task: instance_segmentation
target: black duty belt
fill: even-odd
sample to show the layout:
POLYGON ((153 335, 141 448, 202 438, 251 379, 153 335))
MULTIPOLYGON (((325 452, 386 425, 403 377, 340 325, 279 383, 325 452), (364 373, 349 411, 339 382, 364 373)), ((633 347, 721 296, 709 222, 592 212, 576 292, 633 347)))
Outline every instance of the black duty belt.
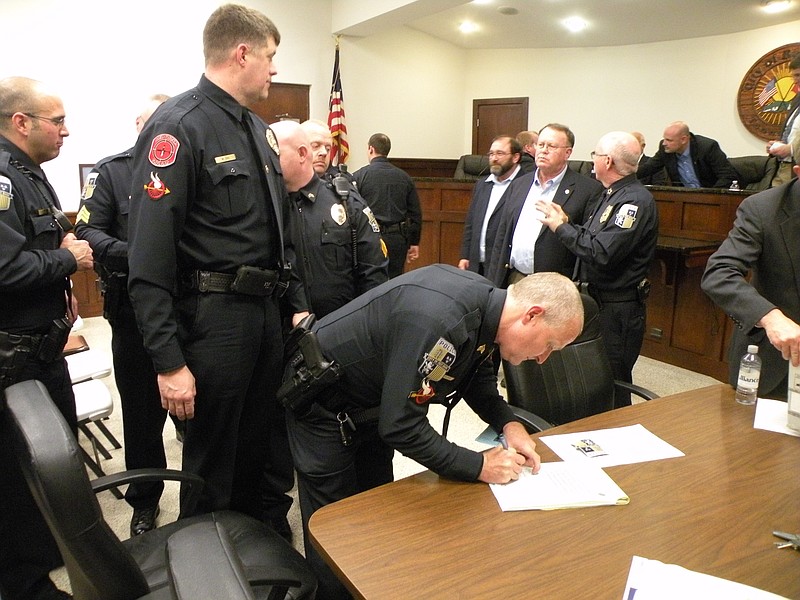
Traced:
POLYGON ((185 274, 182 278, 182 283, 185 288, 198 291, 202 293, 212 292, 217 293, 233 293, 267 297, 275 293, 279 286, 279 275, 277 271, 248 267, 242 268, 235 274, 206 271, 193 271, 185 274))
POLYGON ((14 334, 3 331, 0 331, 0 349, 10 350, 14 348, 34 354, 37 353, 45 336, 42 334, 29 335, 21 334, 14 334))
POLYGON ((638 301, 639 297, 637 293, 637 288, 633 287, 616 290, 600 290, 591 285, 590 284, 588 292, 596 300, 602 303, 610 303, 619 302, 638 301))
POLYGON ((401 223, 386 224, 382 223, 380 225, 382 233, 402 233, 401 223))

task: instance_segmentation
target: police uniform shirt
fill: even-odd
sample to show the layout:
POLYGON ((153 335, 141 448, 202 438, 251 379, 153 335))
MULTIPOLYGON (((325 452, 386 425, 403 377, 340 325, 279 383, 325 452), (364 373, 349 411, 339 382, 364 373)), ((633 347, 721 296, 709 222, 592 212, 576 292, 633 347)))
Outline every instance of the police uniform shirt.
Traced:
MULTIPOLYGON (((135 145, 129 235, 129 290, 146 343, 158 373, 181 367, 185 362, 176 334, 177 327, 173 314, 173 295, 178 293, 181 275, 197 270, 234 274, 241 264, 273 270, 294 259, 283 233, 287 196, 280 170, 277 140, 265 124, 203 75, 197 87, 166 101, 146 124, 135 145)), ((288 290, 289 302, 295 311, 305 309, 299 280, 288 290)))
POLYGON ((564 245, 577 256, 579 263, 578 279, 593 284, 600 290, 619 290, 636 288, 640 281, 646 277, 655 253, 658 233, 658 214, 656 205, 651 193, 631 174, 614 183, 603 195, 587 224, 582 226, 569 223, 559 226, 555 232, 564 245))
POLYGON ((482 454, 458 446, 442 437, 429 423, 427 417, 429 402, 441 402, 456 389, 479 416, 498 430, 515 419, 508 405, 499 394, 491 363, 485 359, 491 354, 507 291, 496 288, 486 279, 474 273, 446 265, 432 265, 409 272, 367 292, 347 305, 324 318, 315 327, 324 355, 342 366, 344 373, 336 388, 356 407, 372 407, 380 405, 379 434, 388 445, 443 476, 470 481, 477 479, 483 466, 482 454))
POLYGON ((66 291, 68 287, 68 277, 77 270, 77 262, 69 249, 59 249, 64 234, 52 215, 49 202, 60 209, 59 200, 40 167, 34 164, 29 157, 14 144, 0 135, 0 249, 0 330, 12 333, 36 333, 44 331, 54 319, 63 317, 66 313, 66 291))
POLYGON ((332 188, 315 175, 303 189, 291 195, 292 212, 295 216, 294 232, 295 248, 298 256, 297 267, 304 284, 311 311, 319 318, 342 306, 364 292, 388 280, 387 266, 388 260, 384 251, 378 224, 372 213, 355 191, 351 191, 345 206, 332 188), (351 218, 355 221, 358 265, 354 273, 352 251, 351 218))
POLYGON ((419 198, 413 181, 407 173, 390 163, 386 157, 379 156, 372 159, 370 163, 355 172, 354 176, 359 192, 369 205, 376 218, 382 226, 389 226, 410 219, 413 226, 409 229, 407 241, 409 245, 419 245, 422 217, 419 198))
POLYGON ((110 272, 128 272, 127 246, 133 160, 132 149, 126 151, 100 160, 91 171, 84 183, 79 210, 76 217, 76 236, 90 242, 95 261, 110 272))

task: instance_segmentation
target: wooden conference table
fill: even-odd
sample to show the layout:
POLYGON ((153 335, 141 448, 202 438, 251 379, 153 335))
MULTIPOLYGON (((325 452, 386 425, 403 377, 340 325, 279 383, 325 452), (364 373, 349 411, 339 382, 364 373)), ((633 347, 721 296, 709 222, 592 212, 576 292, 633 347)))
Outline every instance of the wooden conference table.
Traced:
MULTIPOLYGON (((606 468, 607 472, 630 497, 630 505, 549 511, 502 512, 487 484, 447 481, 427 471, 324 507, 312 516, 309 529, 313 543, 357 599, 460 598, 619 599, 623 592, 633 554, 754 586, 786 597, 800 599, 800 552, 774 548, 772 530, 800 532, 800 438, 753 428, 754 407, 737 405, 731 387, 720 384, 601 414, 552 429, 547 434, 591 430, 639 423, 685 453, 684 457, 606 468)), ((560 460, 543 442, 536 446, 545 461, 560 460)))

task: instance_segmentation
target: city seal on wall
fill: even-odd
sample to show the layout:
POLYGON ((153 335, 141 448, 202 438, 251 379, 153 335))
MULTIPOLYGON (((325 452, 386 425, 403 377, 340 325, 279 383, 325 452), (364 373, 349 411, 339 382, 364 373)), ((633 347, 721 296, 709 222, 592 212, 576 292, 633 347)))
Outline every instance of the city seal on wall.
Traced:
POLYGON ((741 122, 755 136, 765 141, 779 138, 788 115, 789 104, 798 91, 792 79, 788 65, 792 58, 800 52, 800 43, 793 43, 779 47, 762 56, 750 69, 741 82, 738 93, 738 110, 741 122))

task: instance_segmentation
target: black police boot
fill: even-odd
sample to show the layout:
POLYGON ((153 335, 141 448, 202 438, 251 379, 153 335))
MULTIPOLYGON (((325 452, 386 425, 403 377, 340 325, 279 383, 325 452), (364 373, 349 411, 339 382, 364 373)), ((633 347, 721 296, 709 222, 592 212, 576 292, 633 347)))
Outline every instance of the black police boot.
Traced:
POLYGON ((134 509, 130 527, 130 533, 131 537, 140 535, 155 528, 156 524, 156 520, 160 512, 159 506, 157 505, 153 507, 134 509))

